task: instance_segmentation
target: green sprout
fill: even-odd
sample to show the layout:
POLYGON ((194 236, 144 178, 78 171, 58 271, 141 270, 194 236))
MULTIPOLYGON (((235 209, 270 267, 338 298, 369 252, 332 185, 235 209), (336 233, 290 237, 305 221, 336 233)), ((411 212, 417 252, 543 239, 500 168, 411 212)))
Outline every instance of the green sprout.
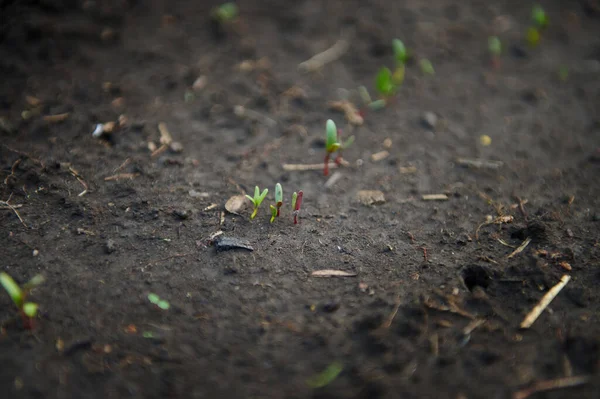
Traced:
POLYGON ((490 54, 494 57, 498 57, 501 55, 502 49, 502 45, 500 39, 496 36, 492 36, 488 38, 488 47, 490 54))
POLYGON ((407 50, 404 44, 401 40, 397 39, 392 40, 392 44, 394 55, 397 65, 403 65, 408 61, 409 57, 408 51, 407 50))
POLYGON ((270 208, 271 214, 270 223, 273 223, 276 217, 277 217, 277 213, 278 209, 274 205, 270 204, 270 208))
POLYGON ((546 28, 548 26, 549 20, 543 8, 539 5, 535 5, 532 10, 532 20, 534 24, 537 28, 542 29, 546 28))
POLYGON ((558 75, 560 80, 564 82, 568 80, 569 72, 568 67, 564 66, 562 66, 559 68, 558 75))
POLYGON ((329 384, 336 379, 343 369, 343 367, 341 363, 337 361, 333 361, 325 370, 318 374, 306 380, 307 385, 313 388, 321 388, 329 384))
POLYGON ((526 36, 527 41, 531 48, 532 47, 536 47, 538 44, 540 40, 540 34, 539 30, 535 27, 531 26, 533 27, 528 28, 526 36))
POLYGON ((283 204, 283 194, 282 185, 278 182, 275 187, 275 198, 277 210, 277 212, 276 216, 278 217, 280 214, 280 209, 283 204))
POLYGON ((220 23, 224 23, 232 21, 237 17, 238 13, 238 9, 234 2, 228 2, 216 7, 212 10, 211 14, 214 19, 220 23))
POLYGON ((419 63, 422 73, 426 75, 434 75, 435 71, 433 66, 431 62, 427 59, 421 59, 419 63))
POLYGON ((376 77, 376 88, 379 93, 384 97, 389 97, 394 95, 397 89, 397 85, 394 82, 392 73, 390 69, 386 67, 382 67, 379 71, 376 77))
POLYGON ((298 224, 298 217, 301 207, 303 196, 303 191, 301 190, 293 193, 292 198, 292 213, 294 217, 294 224, 298 224))
POLYGON ((335 160, 336 165, 340 165, 342 159, 341 154, 341 150, 347 148, 352 144, 354 140, 354 136, 351 136, 346 142, 342 143, 340 142, 341 134, 341 130, 337 129, 335 124, 330 118, 326 123, 326 154, 324 160, 324 174, 326 177, 329 173, 329 164, 330 156, 337 151, 338 155, 335 160))
POLYGON ((169 302, 163 299, 162 299, 157 295, 153 293, 149 293, 147 297, 149 301, 158 307, 163 310, 167 310, 171 307, 170 306, 169 302))
POLYGON ((260 190, 258 186, 255 186, 254 197, 247 195, 246 196, 253 204, 253 211, 250 218, 251 220, 255 218, 259 207, 265 198, 268 192, 267 188, 264 189, 262 193, 260 193, 260 190))
POLYGON ((38 304, 31 302, 26 302, 27 296, 31 290, 41 284, 46 279, 41 275, 37 275, 35 276, 21 288, 12 278, 11 276, 4 272, 0 273, 0 283, 7 292, 18 309, 23 319, 23 324, 26 329, 33 329, 33 320, 37 314, 38 310, 38 304))

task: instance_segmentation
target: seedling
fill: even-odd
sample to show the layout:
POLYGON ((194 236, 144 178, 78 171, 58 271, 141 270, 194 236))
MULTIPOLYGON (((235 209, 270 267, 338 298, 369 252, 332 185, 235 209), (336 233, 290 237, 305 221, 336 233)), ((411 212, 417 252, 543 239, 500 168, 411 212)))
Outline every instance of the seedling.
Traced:
POLYGON ((569 75, 569 71, 567 67, 566 66, 562 66, 559 68, 558 75, 560 80, 564 82, 568 80, 569 75))
POLYGON ((397 90, 397 86, 394 82, 393 76, 391 70, 386 67, 382 67, 379 71, 376 77, 376 81, 375 83, 376 89, 384 98, 393 96, 397 90))
POLYGON ((392 44, 394 55, 395 61, 396 59, 397 66, 406 64, 409 58, 409 54, 407 49, 402 41, 398 39, 393 39, 392 44))
POLYGON ((545 12, 541 6, 539 5, 535 5, 532 10, 532 20, 535 26, 539 29, 545 29, 548 25, 549 24, 549 20, 545 12))
POLYGON ((347 148, 352 144, 354 140, 354 136, 352 136, 345 142, 341 144, 341 131, 337 129, 335 124, 331 119, 326 122, 326 154, 324 160, 324 175, 328 177, 329 171, 329 164, 330 156, 337 151, 338 155, 335 160, 336 165, 340 165, 342 158, 341 154, 341 150, 347 148))
POLYGON ((280 209, 283 203, 283 194, 282 187, 280 183, 277 183, 275 187, 275 198, 277 211, 276 216, 279 217, 280 215, 280 209))
POLYGON ((292 198, 292 208, 293 212, 292 213, 294 217, 294 224, 298 224, 298 217, 301 207, 303 196, 303 191, 301 190, 293 193, 292 198))
POLYGON ((426 75, 434 75, 435 71, 433 66, 431 62, 427 59, 421 59, 419 63, 422 73, 426 75))
POLYGON ((531 26, 533 27, 528 28, 527 32, 526 39, 530 47, 536 47, 538 44, 540 40, 540 34, 539 30, 535 27, 531 26))
POLYGON ((37 314, 38 308, 38 304, 31 302, 26 302, 27 296, 32 289, 43 283, 44 279, 43 275, 37 275, 35 276, 21 288, 12 278, 11 276, 4 272, 0 273, 0 283, 5 289, 20 312, 23 322, 23 326, 27 329, 33 329, 33 320, 37 314))
POLYGON ((492 36, 488 38, 488 49, 490 53, 492 62, 492 64, 496 69, 499 65, 501 52, 502 52, 502 45, 500 39, 496 36, 492 36))
POLYGON ((254 197, 247 195, 246 196, 253 204, 253 211, 250 218, 251 220, 255 218, 259 207, 265 198, 268 192, 267 188, 264 189, 262 193, 260 193, 260 190, 258 186, 255 186, 254 197))
POLYGON ((163 310, 167 310, 171 307, 170 306, 169 302, 163 299, 162 299, 157 295, 153 293, 149 293, 147 297, 149 301, 155 305, 159 308, 163 310))
POLYGON ((221 24, 225 23, 230 22, 236 19, 238 14, 238 9, 234 2, 228 2, 214 8, 211 13, 212 18, 221 24))

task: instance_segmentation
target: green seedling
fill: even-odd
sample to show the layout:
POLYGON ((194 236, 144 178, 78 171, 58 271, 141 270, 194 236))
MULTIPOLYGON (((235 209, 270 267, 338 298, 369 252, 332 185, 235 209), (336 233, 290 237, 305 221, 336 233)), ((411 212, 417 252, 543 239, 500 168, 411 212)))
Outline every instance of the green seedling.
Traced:
POLYGON ((4 272, 0 273, 0 283, 5 289, 20 312, 23 322, 24 327, 27 329, 33 329, 33 320, 37 314, 38 310, 38 304, 26 301, 28 295, 31 290, 44 282, 44 278, 41 274, 35 276, 21 288, 12 278, 11 276, 4 272))
POLYGON ((502 45, 500 39, 496 36, 492 36, 488 38, 488 49, 490 53, 492 62, 492 65, 496 68, 499 66, 500 58, 502 51, 502 45))
POLYGON ((387 105, 387 101, 384 99, 380 99, 372 102, 368 105, 371 110, 376 111, 380 110, 386 107, 387 105))
POLYGON ((569 71, 567 67, 566 66, 562 66, 559 68, 558 75, 560 80, 564 82, 568 80, 569 75, 569 71))
POLYGON ((532 21, 534 24, 538 29, 544 29, 548 26, 549 22, 549 20, 545 12, 541 6, 539 5, 535 5, 532 10, 532 21))
POLYGON ((258 210, 259 207, 265 198, 268 192, 267 188, 264 189, 262 193, 260 193, 260 190, 258 186, 255 186, 254 197, 247 195, 246 196, 253 204, 253 211, 250 218, 251 220, 255 218, 257 214, 258 210))
POLYGON ((238 9, 235 3, 231 2, 228 2, 214 8, 211 13, 212 18, 222 24, 225 23, 230 22, 236 19, 238 15, 238 9))
POLYGON ((379 71, 376 77, 376 83, 375 81, 376 90, 384 97, 390 97, 394 95, 397 89, 397 86, 394 82, 393 76, 391 70, 386 67, 382 67, 379 71))
POLYGON ((275 187, 275 197, 277 212, 276 216, 279 217, 280 213, 280 209, 283 204, 283 196, 282 185, 278 182, 275 187))
POLYGON ((157 295, 153 293, 149 293, 147 297, 149 301, 158 307, 163 310, 167 310, 171 307, 170 306, 169 302, 163 299, 162 299, 157 295))
POLYGON ((392 44, 394 56, 397 66, 406 64, 409 58, 409 54, 407 49, 402 41, 398 39, 393 39, 392 44))
POLYGON ((341 363, 337 361, 333 361, 325 370, 318 374, 306 380, 307 385, 313 388, 321 388, 329 384, 336 379, 343 369, 343 367, 341 363))
POLYGON ((533 26, 528 28, 526 36, 527 43, 528 43, 530 47, 536 47, 539 43, 541 36, 539 31, 535 26, 534 28, 533 26))
POLYGON ((300 212, 303 196, 303 191, 301 190, 293 193, 292 198, 292 213, 294 217, 294 224, 298 224, 298 216, 300 212))
POLYGON ((434 75, 435 71, 433 66, 431 62, 427 59, 421 59, 419 63, 419 65, 423 74, 428 75, 434 75))
POLYGON ((328 177, 329 171, 329 162, 331 154, 338 152, 338 156, 336 157, 335 162, 339 166, 341 163, 342 157, 341 153, 342 149, 348 148, 352 144, 354 140, 354 136, 351 136, 346 142, 342 143, 341 140, 341 130, 337 129, 335 124, 331 119, 326 122, 326 154, 324 160, 324 175, 328 177))

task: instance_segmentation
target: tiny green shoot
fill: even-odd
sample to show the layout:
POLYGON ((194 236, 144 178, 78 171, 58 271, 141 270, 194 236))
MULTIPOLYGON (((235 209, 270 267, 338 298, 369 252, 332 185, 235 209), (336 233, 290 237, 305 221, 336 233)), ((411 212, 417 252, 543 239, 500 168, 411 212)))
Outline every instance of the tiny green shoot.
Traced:
POLYGON ((368 90, 365 86, 359 86, 358 89, 359 94, 364 104, 367 105, 371 103, 372 101, 371 97, 368 90))
POLYGON ((341 155, 341 150, 347 148, 352 144, 354 140, 354 136, 351 136, 346 142, 342 143, 340 139, 341 137, 341 131, 336 127, 335 123, 330 118, 326 123, 326 154, 324 160, 324 175, 328 177, 329 171, 329 164, 330 156, 338 150, 338 155, 335 160, 336 164, 340 165, 342 160, 341 155))
POLYGON ((560 80, 564 82, 568 80, 569 75, 569 71, 567 67, 566 66, 562 66, 559 68, 558 75, 560 80))
POLYGON ((309 378, 306 382, 309 387, 314 388, 321 388, 329 384, 336 379, 343 369, 343 367, 341 363, 337 361, 333 361, 325 370, 318 374, 309 378))
POLYGON ((376 79, 375 85, 378 92, 384 97, 389 97, 394 95, 396 91, 397 87, 394 83, 391 70, 386 67, 382 67, 377 74, 376 79))
POLYGON ((271 213, 270 223, 273 223, 275 219, 277 216, 277 211, 278 211, 277 207, 276 207, 271 204, 269 204, 271 213))
POLYGON ((262 193, 260 193, 260 190, 258 186, 255 186, 254 197, 247 195, 246 196, 253 204, 253 211, 250 218, 251 220, 255 218, 257 214, 258 210, 259 207, 265 198, 268 192, 267 188, 264 189, 262 193))
POLYGON ((44 278, 41 274, 35 276, 21 288, 12 278, 11 276, 4 272, 0 273, 0 283, 9 295, 11 299, 18 309, 23 319, 23 324, 26 329, 33 329, 33 320, 37 314, 38 310, 38 304, 31 302, 26 302, 27 296, 32 289, 44 282, 44 278))
POLYGON ((419 63, 422 73, 426 75, 434 75, 435 71, 433 66, 431 62, 427 59, 421 59, 419 63))
POLYGON ((375 101, 374 101, 369 104, 369 108, 372 110, 377 111, 382 109, 386 107, 387 103, 388 102, 384 99, 380 99, 375 101))
POLYGON ((170 306, 169 302, 163 299, 162 299, 157 295, 153 293, 149 293, 147 297, 149 301, 158 307, 163 310, 167 310, 171 307, 170 306))
POLYGON ((530 47, 536 47, 538 44, 540 40, 540 34, 539 30, 535 27, 534 28, 533 26, 528 28, 526 36, 527 41, 530 47))
POLYGON ((409 55, 407 50, 404 44, 401 40, 397 39, 392 40, 392 44, 394 55, 395 60, 397 65, 404 64, 408 61, 409 55))
POLYGON ((304 191, 300 190, 298 192, 294 192, 292 196, 292 213, 294 217, 294 224, 298 224, 298 217, 301 207, 303 196, 303 192, 304 191))
POLYGON ((542 29, 546 28, 548 26, 549 20, 543 8, 539 5, 535 5, 532 10, 532 20, 534 24, 537 28, 542 29))
POLYGON ((211 15, 216 20, 220 23, 224 23, 232 21, 237 17, 238 13, 238 9, 235 3, 231 2, 228 2, 214 8, 213 9, 211 15))
POLYGON ((488 38, 488 47, 490 54, 494 57, 498 57, 501 55, 502 49, 502 45, 500 39, 496 36, 492 36, 488 38))
POLYGON ((283 204, 283 194, 282 185, 278 182, 275 187, 275 199, 276 203, 277 211, 276 217, 280 215, 280 209, 283 204))

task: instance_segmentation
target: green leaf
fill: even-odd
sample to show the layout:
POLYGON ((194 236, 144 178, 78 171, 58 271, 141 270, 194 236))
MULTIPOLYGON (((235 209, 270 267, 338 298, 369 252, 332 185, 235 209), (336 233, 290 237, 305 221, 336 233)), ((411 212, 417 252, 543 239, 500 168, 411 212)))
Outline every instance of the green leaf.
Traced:
POLYGON ((271 216, 270 223, 273 223, 277 215, 277 208, 275 206, 271 205, 270 204, 271 216))
POLYGON ((548 24, 548 18, 543 9, 540 5, 535 5, 532 10, 532 19, 535 24, 538 28, 545 28, 548 24))
POLYGON ((343 143, 342 148, 345 149, 351 146, 354 142, 355 138, 354 136, 351 136, 343 143))
POLYGON ((257 203, 257 207, 260 206, 263 201, 268 193, 268 190, 269 189, 265 188, 258 198, 257 203))
POLYGON ((157 295, 153 293, 149 293, 147 297, 150 302, 154 304, 158 304, 159 300, 160 302, 160 297, 157 295))
POLYGON ((422 72, 427 75, 434 75, 435 71, 433 66, 431 62, 427 59, 421 59, 419 63, 422 72))
POLYGON ((342 363, 336 361, 332 363, 322 372, 308 379, 307 379, 306 383, 312 388, 320 388, 325 386, 332 382, 340 374, 343 369, 342 363))
POLYGON ((167 310, 170 308, 170 305, 168 301, 164 300, 158 300, 160 301, 156 304, 160 309, 167 310))
POLYGON ((370 109, 375 111, 380 110, 386 107, 387 103, 385 99, 380 99, 370 103, 369 106, 370 109))
POLYGON ((283 201, 283 196, 282 187, 280 183, 277 183, 275 187, 275 200, 278 206, 282 206, 281 205, 283 201))
POLYGON ((45 277, 43 275, 39 274, 31 278, 22 288, 23 292, 27 292, 36 287, 40 285, 45 281, 45 277))
POLYGON ((23 305, 23 313, 30 318, 34 318, 36 316, 38 309, 38 304, 30 302, 28 302, 23 305))
POLYGON ((501 42, 499 38, 496 36, 490 36, 488 40, 488 48, 491 54, 495 56, 499 56, 501 54, 502 48, 501 42))
POLYGON ((328 153, 332 153, 336 151, 339 147, 339 143, 337 141, 337 129, 334 121, 330 119, 326 121, 326 150, 328 153))
POLYGON ((530 27, 527 32, 527 36, 526 36, 528 44, 532 47, 536 47, 538 44, 540 40, 540 34, 538 30, 534 27, 530 27))
POLYGON ((255 201, 254 198, 246 194, 245 196, 255 205, 255 201))
POLYGON ((392 82, 395 86, 399 86, 403 83, 405 75, 405 68, 404 64, 400 64, 394 71, 394 72, 392 76, 392 82))
POLYGON ((259 197, 260 191, 260 190, 258 186, 255 186, 254 197, 255 202, 259 197))
POLYGON ((230 21, 236 18, 238 14, 238 9, 234 2, 229 2, 217 7, 213 13, 214 17, 221 22, 225 22, 230 21))
POLYGON ((365 104, 368 104, 373 101, 372 100, 370 95, 366 87, 364 86, 359 86, 358 89, 359 94, 362 100, 365 104))
POLYGON ((149 331, 144 331, 142 335, 144 339, 145 338, 153 338, 154 336, 153 332, 149 331))
POLYGON ((18 308, 21 308, 24 299, 22 291, 18 284, 13 280, 11 276, 4 272, 0 273, 0 283, 8 293, 12 300, 18 308))
POLYGON ((376 88, 381 94, 385 96, 389 96, 393 94, 395 90, 395 87, 392 81, 392 74, 389 68, 383 66, 378 73, 376 79, 376 88))
POLYGON ((401 40, 397 39, 392 40, 392 44, 395 60, 400 64, 405 64, 408 59, 408 54, 406 48, 404 44, 401 40))
POLYGON ((296 206, 297 196, 298 196, 297 192, 294 192, 292 196, 292 210, 295 210, 296 206))

